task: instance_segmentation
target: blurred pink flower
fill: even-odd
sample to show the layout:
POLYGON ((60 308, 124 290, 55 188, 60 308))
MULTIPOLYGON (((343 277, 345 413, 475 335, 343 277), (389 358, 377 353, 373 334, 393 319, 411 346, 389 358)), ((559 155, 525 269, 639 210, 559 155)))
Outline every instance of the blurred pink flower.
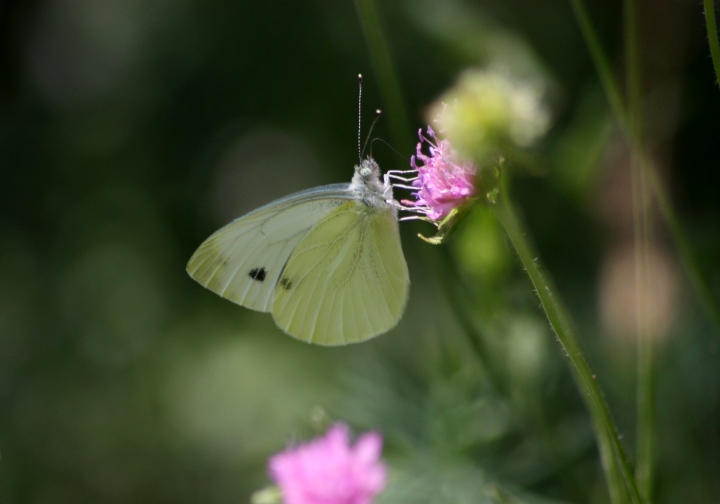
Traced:
POLYGON ((379 434, 372 432, 360 436, 354 446, 350 445, 348 427, 342 424, 334 424, 324 436, 300 446, 291 448, 272 457, 269 462, 270 475, 281 489, 284 504, 371 504, 373 499, 385 486, 386 470, 384 464, 379 460, 382 447, 382 439, 379 434))
POLYGON ((475 179, 477 170, 471 162, 460 160, 456 152, 447 139, 440 140, 430 126, 427 127, 428 138, 419 130, 420 141, 417 145, 416 155, 411 158, 412 169, 418 172, 417 178, 412 181, 412 186, 418 190, 414 194, 415 200, 403 200, 402 203, 415 208, 418 212, 426 214, 429 219, 435 221, 443 219, 454 209, 476 194, 475 179), (421 150, 423 142, 428 143, 430 156, 425 155, 421 150), (418 167, 418 161, 423 164, 418 167))

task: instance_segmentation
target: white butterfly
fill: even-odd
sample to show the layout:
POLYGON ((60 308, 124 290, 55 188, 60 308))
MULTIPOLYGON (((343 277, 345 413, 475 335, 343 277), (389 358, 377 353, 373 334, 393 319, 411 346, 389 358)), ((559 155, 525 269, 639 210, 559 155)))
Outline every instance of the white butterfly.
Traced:
POLYGON ((364 341, 387 331, 396 325, 402 316, 408 295, 409 279, 407 265, 401 249, 396 208, 393 204, 392 187, 387 177, 381 182, 378 164, 369 156, 358 165, 350 184, 334 184, 298 192, 265 205, 237 219, 210 236, 195 252, 188 263, 187 270, 191 277, 210 290, 231 301, 251 309, 271 313, 277 325, 288 334, 306 342, 324 345, 342 345, 364 341))

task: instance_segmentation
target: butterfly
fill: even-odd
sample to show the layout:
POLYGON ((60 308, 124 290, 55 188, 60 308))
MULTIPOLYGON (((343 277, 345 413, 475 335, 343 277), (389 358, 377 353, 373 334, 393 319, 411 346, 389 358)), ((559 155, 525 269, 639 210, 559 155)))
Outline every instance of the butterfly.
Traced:
POLYGON ((402 316, 408 296, 409 275, 399 236, 397 209, 393 203, 392 186, 386 176, 382 181, 379 166, 370 156, 357 165, 351 183, 327 185, 295 193, 272 202, 236 219, 207 238, 191 257, 187 265, 188 274, 206 288, 231 301, 254 310, 271 313, 277 325, 289 335, 309 343, 332 346, 361 342, 388 331, 396 325, 402 316))

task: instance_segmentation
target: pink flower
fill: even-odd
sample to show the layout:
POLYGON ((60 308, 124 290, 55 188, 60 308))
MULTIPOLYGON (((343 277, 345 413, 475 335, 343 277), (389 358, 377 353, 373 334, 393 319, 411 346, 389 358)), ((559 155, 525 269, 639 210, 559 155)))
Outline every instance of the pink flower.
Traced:
POLYGON ((282 491, 284 504, 371 504, 373 497, 384 488, 386 475, 385 465, 379 460, 383 440, 379 434, 372 432, 359 436, 354 447, 350 445, 348 427, 342 424, 335 424, 328 431, 325 436, 303 445, 291 448, 272 457, 269 462, 270 474, 282 491))
POLYGON ((418 176, 412 183, 413 188, 418 188, 414 194, 416 201, 402 200, 403 204, 413 207, 420 213, 425 213, 430 220, 435 221, 443 219, 454 209, 475 195, 475 183, 476 169, 472 163, 460 160, 448 140, 440 140, 429 125, 427 129, 430 139, 426 138, 419 129, 420 141, 417 145, 417 154, 411 158, 411 164, 418 176), (425 155, 421 150, 423 141, 429 145, 430 156, 425 155), (418 167, 418 160, 423 164, 418 167))

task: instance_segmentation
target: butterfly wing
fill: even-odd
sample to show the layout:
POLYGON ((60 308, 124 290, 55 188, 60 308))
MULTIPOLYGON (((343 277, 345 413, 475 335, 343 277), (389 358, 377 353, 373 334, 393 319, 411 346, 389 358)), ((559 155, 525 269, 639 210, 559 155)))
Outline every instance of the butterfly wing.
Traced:
POLYGON ((407 266, 402 252, 396 215, 393 207, 371 208, 356 200, 344 202, 326 216, 300 240, 292 253, 278 282, 272 312, 276 322, 287 333, 307 342, 324 345, 342 345, 362 341, 385 332, 396 325, 403 313, 408 294, 409 278, 407 266))
POLYGON ((210 290, 233 302, 258 311, 270 311, 274 300, 274 292, 283 268, 299 242, 317 223, 352 197, 347 184, 335 184, 300 192, 275 201, 237 219, 219 230, 202 243, 187 263, 187 271, 191 277, 210 290))

